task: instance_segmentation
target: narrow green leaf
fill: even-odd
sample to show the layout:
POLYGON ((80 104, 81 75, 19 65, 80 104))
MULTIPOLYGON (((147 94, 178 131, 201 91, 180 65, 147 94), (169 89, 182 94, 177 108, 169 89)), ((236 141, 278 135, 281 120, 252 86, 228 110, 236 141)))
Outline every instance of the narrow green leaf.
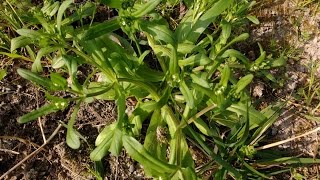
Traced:
POLYGON ((68 122, 67 132, 66 141, 67 145, 73 149, 77 149, 79 148, 81 144, 80 142, 80 138, 77 133, 73 126, 75 123, 77 116, 77 114, 79 110, 81 102, 77 102, 77 103, 72 113, 70 120, 68 122))
POLYGON ((203 66, 208 64, 213 61, 203 53, 199 53, 195 55, 193 55, 185 59, 179 60, 179 62, 178 62, 180 67, 192 65, 190 66, 203 66))
POLYGON ((37 109, 32 111, 29 113, 22 116, 18 118, 18 122, 21 123, 25 123, 29 122, 33 120, 35 120, 39 117, 55 112, 58 112, 56 111, 60 110, 55 103, 51 103, 43 106, 37 109))
POLYGON ((231 34, 231 24, 229 22, 223 21, 221 26, 222 28, 221 37, 220 35, 220 40, 222 44, 226 44, 226 43, 229 38, 231 34))
POLYGON ((235 93, 239 93, 247 86, 252 82, 254 76, 251 74, 249 74, 243 77, 237 82, 236 86, 235 93))
POLYGON ((52 86, 54 86, 50 80, 51 79, 45 78, 35 73, 28 70, 19 68, 17 71, 18 74, 22 77, 35 83, 36 84, 40 85, 50 90, 55 88, 52 86))
POLYGON ((94 39, 112 32, 120 28, 119 22, 117 17, 116 17, 112 19, 101 23, 99 23, 90 27, 84 34, 81 38, 82 41, 86 41, 94 39))
POLYGON ((131 14, 134 17, 138 18, 143 16, 155 9, 155 7, 162 1, 160 0, 149 0, 149 1, 141 5, 136 3, 135 4, 133 8, 137 10, 135 11, 131 14))
POLYGON ((194 108, 194 99, 193 95, 191 91, 186 84, 185 81, 181 81, 180 83, 180 87, 179 88, 185 99, 187 103, 187 104, 191 109, 194 108))
POLYGON ((57 16, 57 28, 60 33, 61 31, 61 24, 64 12, 65 12, 70 5, 72 2, 73 4, 73 0, 65 0, 61 5, 59 8, 57 16))
POLYGON ((194 43, 199 37, 209 24, 213 22, 216 18, 218 16, 224 11, 232 4, 233 0, 221 0, 217 2, 207 11, 195 22, 193 22, 193 18, 192 13, 193 15, 194 10, 189 10, 189 11, 185 16, 185 17, 176 29, 175 36, 178 41, 178 43, 182 43, 186 40, 194 43))

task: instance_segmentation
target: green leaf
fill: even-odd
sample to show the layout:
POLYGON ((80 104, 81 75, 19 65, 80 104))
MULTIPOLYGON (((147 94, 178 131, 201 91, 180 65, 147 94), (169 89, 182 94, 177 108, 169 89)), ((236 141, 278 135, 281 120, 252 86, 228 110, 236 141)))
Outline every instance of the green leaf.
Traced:
POLYGON ((157 5, 162 1, 160 0, 150 0, 145 3, 141 5, 136 3, 135 4, 133 8, 137 10, 135 11, 130 15, 137 18, 141 17, 154 10, 157 5))
POLYGON ((166 159, 166 153, 167 147, 166 143, 167 139, 167 134, 165 126, 166 125, 164 121, 162 120, 161 115, 159 110, 155 110, 151 118, 151 120, 149 126, 147 130, 146 137, 144 142, 144 146, 147 151, 152 152, 154 153, 155 157, 161 160, 165 161, 166 159))
POLYGON ((247 65, 245 66, 249 67, 249 59, 244 55, 240 52, 236 50, 232 49, 229 49, 225 51, 221 56, 222 58, 233 57, 234 57, 242 61, 244 65, 247 65))
POLYGON ((123 146, 122 139, 123 134, 121 130, 117 128, 116 128, 113 133, 114 133, 112 139, 111 145, 109 151, 112 155, 116 156, 120 156, 119 155, 121 152, 123 146))
POLYGON ((154 38, 155 40, 165 42, 163 43, 175 45, 173 44, 175 44, 172 31, 165 25, 163 25, 150 21, 139 21, 139 26, 142 31, 146 32, 154 38))
POLYGON ((221 0, 217 2, 207 11, 195 22, 193 22, 193 13, 195 12, 193 9, 189 10, 185 17, 182 21, 177 28, 175 32, 175 36, 179 44, 186 40, 194 43, 199 37, 206 28, 211 23, 224 11, 232 4, 233 0, 221 0))
POLYGON ((240 118, 240 116, 245 117, 247 116, 247 112, 249 112, 250 126, 250 130, 260 125, 264 121, 266 117, 261 113, 252 107, 250 106, 248 110, 246 105, 242 103, 237 103, 239 104, 232 104, 229 108, 228 106, 227 110, 236 113, 240 118))
POLYGON ((237 83, 235 89, 235 93, 239 94, 237 93, 239 93, 247 86, 252 82, 254 76, 251 74, 249 74, 245 76, 240 79, 237 83))
POLYGON ((165 174, 170 174, 176 171, 177 167, 175 166, 162 161, 156 158, 140 144, 137 140, 132 137, 125 135, 123 137, 123 144, 127 152, 133 159, 137 161, 145 167, 151 169, 159 175, 160 174, 167 175, 165 174))
POLYGON ((106 5, 110 7, 110 8, 114 8, 121 9, 122 7, 122 5, 123 1, 121 0, 101 0, 101 3, 106 5))
POLYGON ((35 73, 28 70, 19 68, 17 71, 18 74, 22 77, 35 83, 36 84, 40 85, 47 89, 51 90, 54 89, 54 86, 50 80, 51 79, 45 78, 35 73))
POLYGON ((23 47, 32 43, 32 39, 28 37, 22 36, 21 36, 11 39, 11 46, 10 51, 12 52, 17 49, 21 47, 23 47))
POLYGON ((203 66, 208 64, 213 61, 208 57, 207 56, 207 55, 203 53, 199 53, 195 55, 193 55, 185 59, 179 60, 178 63, 180 67, 192 65, 190 66, 203 66))
POLYGON ((193 95, 191 91, 186 84, 185 81, 181 81, 180 84, 179 88, 185 99, 187 103, 187 104, 191 109, 194 108, 194 99, 193 95))
POLYGON ((112 135, 114 131, 117 126, 117 124, 115 123, 107 126, 100 132, 95 141, 95 145, 98 146, 100 146, 105 139, 110 139, 111 135, 112 137, 111 133, 112 135))
POLYGON ((60 75, 61 74, 55 73, 51 73, 50 76, 50 78, 54 86, 61 87, 63 89, 65 89, 66 88, 68 84, 67 85, 67 80, 60 75))
POLYGON ((220 35, 220 40, 222 44, 226 44, 227 41, 231 34, 231 24, 229 22, 223 21, 222 22, 222 26, 221 24, 222 29, 221 36, 220 35))
POLYGON ((73 0, 65 0, 61 5, 59 8, 57 16, 57 28, 60 33, 61 31, 61 24, 64 12, 65 12, 70 5, 71 4, 73 3, 73 0))
POLYGON ((60 49, 61 48, 63 47, 59 46, 54 46, 52 47, 46 47, 39 50, 37 54, 36 58, 33 64, 32 65, 32 71, 35 72, 41 72, 43 71, 41 63, 41 59, 43 56, 56 51, 60 49))
POLYGON ((32 39, 37 40, 40 38, 41 38, 42 35, 43 34, 38 31, 29 29, 19 29, 15 31, 17 32, 17 33, 22 36, 27 37, 32 39))
POLYGON ((18 118, 18 122, 21 123, 25 123, 29 122, 33 120, 35 120, 39 117, 55 112, 59 111, 59 110, 63 109, 67 106, 67 102, 53 102, 55 103, 48 104, 41 107, 37 109, 32 111, 29 113, 22 116, 18 118))
POLYGON ((0 69, 0 82, 7 74, 7 70, 5 69, 0 69))
MULTIPOLYGON (((102 139, 102 143, 101 141, 98 146, 90 153, 90 159, 94 161, 100 161, 107 153, 110 147, 111 147, 112 139, 114 135, 114 129, 111 131, 107 131, 109 132, 104 133, 104 139, 102 139)), ((97 141, 96 144, 97 146, 97 141)))
POLYGON ((270 65, 272 68, 276 67, 280 67, 285 65, 286 63, 287 58, 283 56, 280 56, 280 57, 274 60, 270 60, 271 62, 270 61, 270 65))
POLYGON ((117 17, 116 17, 112 19, 101 23, 99 23, 90 27, 84 34, 81 38, 82 41, 86 41, 94 39, 112 32, 120 28, 119 22, 117 17))
POLYGON ((71 124, 72 123, 68 123, 67 134, 66 138, 66 142, 69 147, 73 149, 79 149, 80 145, 81 145, 80 141, 80 137, 78 135, 76 131, 71 124))
POLYGON ((247 19, 248 19, 253 23, 257 25, 261 23, 260 22, 255 16, 249 15, 245 17, 247 17, 247 19))
POLYGON ((197 177, 195 172, 192 168, 188 167, 186 168, 182 168, 177 171, 171 178, 171 180, 197 180, 197 177))
POLYGON ((69 16, 68 16, 61 22, 61 26, 65 26, 70 24, 81 19, 82 18, 84 18, 88 16, 94 15, 96 9, 96 5, 93 3, 89 1, 88 2, 75 11, 74 13, 69 16))

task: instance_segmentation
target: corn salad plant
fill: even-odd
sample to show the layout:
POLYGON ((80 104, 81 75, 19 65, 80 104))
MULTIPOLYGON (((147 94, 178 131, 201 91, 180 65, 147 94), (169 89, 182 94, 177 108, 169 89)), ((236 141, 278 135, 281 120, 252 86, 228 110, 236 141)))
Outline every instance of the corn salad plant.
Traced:
POLYGON ((247 14, 256 2, 243 0, 186 0, 182 1, 140 0, 102 0, 98 2, 87 1, 78 5, 71 0, 60 1, 46 0, 41 7, 35 7, 29 10, 28 19, 15 15, 14 20, 25 19, 13 27, 18 36, 11 39, 11 48, 3 50, 9 55, 16 54, 23 50, 25 56, 33 62, 31 69, 18 69, 18 74, 42 88, 49 103, 17 119, 19 123, 26 123, 45 115, 66 109, 71 105, 75 105, 73 112, 67 126, 66 144, 75 150, 81 146, 81 134, 74 128, 81 103, 90 103, 96 99, 115 100, 117 107, 117 120, 103 129, 95 140, 95 148, 90 155, 91 160, 99 162, 109 153, 116 156, 124 149, 129 155, 143 166, 147 176, 162 179, 199 179, 204 171, 217 166, 213 174, 215 179, 227 179, 268 178, 277 173, 271 170, 260 173, 258 169, 271 162, 292 164, 299 163, 299 159, 282 159, 278 156, 259 152, 255 149, 263 138, 266 131, 277 118, 281 104, 268 107, 259 112, 251 104, 248 86, 255 76, 275 81, 275 77, 267 70, 285 65, 285 57, 274 58, 266 53, 260 45, 260 56, 256 59, 249 59, 241 52, 233 48, 236 43, 244 41, 249 37, 249 33, 240 33, 241 26, 249 22, 260 23, 255 17, 247 14), (209 162, 201 167, 196 168, 189 149, 187 137, 194 143, 208 156, 209 162), (174 28, 164 16, 166 7, 174 7, 181 3, 187 7, 183 18, 176 20, 174 28), (94 16, 99 3, 109 6, 117 12, 117 16, 102 22, 94 22, 94 16), (91 71, 82 82, 78 77, 78 68, 83 65, 90 65, 91 71), (126 113, 126 100, 133 97, 138 101, 132 114, 126 113), (58 91, 72 93, 71 97, 64 98, 52 95, 58 91), (43 74, 44 64, 49 65, 49 76, 43 74), (143 124, 149 125, 146 131, 141 128, 143 124), (141 136, 145 137, 143 142, 136 140, 141 136), (255 160, 255 156, 261 158, 260 162, 255 160))

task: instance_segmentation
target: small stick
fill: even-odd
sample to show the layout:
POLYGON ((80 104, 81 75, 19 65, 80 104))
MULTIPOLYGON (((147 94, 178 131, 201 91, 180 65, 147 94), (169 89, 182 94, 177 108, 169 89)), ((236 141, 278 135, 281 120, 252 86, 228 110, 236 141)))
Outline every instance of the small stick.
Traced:
POLYGON ((303 134, 299 135, 295 137, 294 137, 284 140, 273 143, 263 146, 256 148, 256 150, 261 150, 266 149, 280 145, 294 140, 298 138, 300 138, 316 132, 320 130, 320 127, 316 128, 303 134))
POLYGON ((20 153, 12 150, 4 149, 0 149, 0 151, 9 153, 19 155, 20 153))
POLYGON ((0 177, 0 180, 5 178, 6 176, 17 168, 33 156, 39 153, 43 148, 45 146, 52 140, 59 131, 62 126, 60 123, 59 125, 51 135, 46 142, 37 149, 27 156, 22 160, 10 169, 0 177))

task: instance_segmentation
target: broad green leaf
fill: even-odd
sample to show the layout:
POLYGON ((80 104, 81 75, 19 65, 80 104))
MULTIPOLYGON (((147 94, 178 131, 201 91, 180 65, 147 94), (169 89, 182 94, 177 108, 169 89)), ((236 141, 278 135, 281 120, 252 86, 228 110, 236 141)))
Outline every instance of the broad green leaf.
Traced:
POLYGON ((165 122, 161 119, 160 111, 159 110, 155 110, 151 118, 151 120, 149 126, 147 130, 146 137, 144 143, 144 147, 145 147, 147 151, 155 153, 155 157, 161 160, 165 161, 166 159, 166 151, 167 147, 166 143, 167 139, 167 134, 165 126, 165 122))
POLYGON ((95 141, 95 145, 98 146, 100 146, 105 139, 109 139, 113 132, 117 126, 117 124, 115 123, 107 126, 100 132, 95 141))
POLYGON ((175 43, 172 32, 166 25, 162 25, 151 21, 140 21, 139 24, 141 30, 146 32, 154 38, 155 40, 160 41, 161 41, 166 44, 170 44, 174 45, 175 43))
POLYGON ((10 51, 12 52, 17 49, 21 47, 23 47, 32 43, 32 39, 28 37, 22 36, 21 36, 11 39, 11 46, 10 51))
POLYGON ((141 17, 154 10, 157 5, 162 1, 160 0, 149 0, 149 1, 145 3, 140 5, 141 4, 135 3, 135 4, 133 8, 137 10, 135 11, 130 15, 137 18, 141 17))
POLYGON ((203 86, 205 88, 210 88, 210 86, 209 82, 204 78, 206 78, 205 76, 207 75, 203 74, 198 73, 200 74, 192 74, 194 73, 190 74, 190 78, 191 77, 193 82, 200 86, 203 86))
POLYGON ((101 23, 99 23, 90 27, 84 34, 81 38, 82 41, 86 41, 94 39, 112 32, 120 28, 119 22, 117 17, 116 17, 112 19, 101 23))
MULTIPOLYGON (((107 154, 110 147, 111 147, 112 139, 114 135, 114 128, 112 131, 108 131, 108 132, 104 134, 104 139, 102 139, 102 143, 101 141, 98 146, 90 153, 90 159, 94 161, 99 161, 107 154)), ((97 146, 97 143, 96 144, 97 146)))
POLYGON ((116 156, 120 156, 119 155, 121 152, 123 146, 122 139, 123 134, 121 130, 117 128, 116 128, 113 133, 114 133, 112 139, 111 145, 109 151, 112 155, 116 156))
POLYGON ((61 24, 63 16, 63 15, 67 9, 70 5, 71 4, 73 3, 73 0, 64 0, 66 1, 62 2, 61 6, 59 8, 57 16, 57 28, 60 33, 61 31, 61 24))
POLYGON ((235 93, 239 94, 237 93, 239 93, 247 86, 252 82, 254 76, 251 74, 249 74, 245 76, 240 79, 237 83, 235 89, 235 93))
POLYGON ((66 141, 67 145, 73 149, 77 149, 79 148, 81 144, 80 142, 80 138, 77 133, 73 126, 75 123, 77 116, 77 114, 79 110, 81 102, 77 102, 77 103, 71 115, 71 117, 69 121, 68 120, 67 132, 66 141))
POLYGON ((245 17, 247 17, 247 19, 248 19, 253 23, 257 25, 261 23, 260 22, 255 16, 249 15, 245 17))
POLYGON ((163 72, 157 71, 152 69, 145 65, 141 65, 135 72, 138 77, 141 78, 141 81, 152 82, 159 82, 164 80, 164 76, 165 77, 163 72))
POLYGON ((82 87, 78 81, 77 75, 78 69, 78 62, 81 60, 79 59, 81 58, 67 55, 62 55, 62 59, 67 67, 69 75, 71 79, 71 88, 77 91, 82 91, 82 87))
POLYGON ((194 124, 198 129, 201 133, 207 136, 212 136, 213 134, 212 130, 209 127, 206 122, 205 122, 200 118, 198 118, 193 121, 194 124))
POLYGON ((125 135, 123 137, 123 144, 125 148, 128 153, 133 159, 137 161, 145 167, 151 169, 159 174, 167 175, 172 173, 176 171, 178 167, 167 163, 156 158, 140 144, 137 140, 132 137, 125 135))
POLYGON ((40 85, 47 89, 51 90, 54 89, 54 85, 52 83, 50 79, 46 78, 43 77, 35 73, 28 70, 19 68, 17 71, 18 74, 22 77, 35 83, 36 84, 40 85))
POLYGON ((63 89, 65 89, 67 86, 67 80, 60 75, 61 74, 55 73, 51 73, 50 76, 50 78, 54 86, 59 87, 63 89))
POLYGON ((41 38, 42 34, 42 33, 39 32, 39 29, 38 31, 29 29, 20 29, 16 30, 17 33, 22 36, 30 38, 34 40, 39 40, 41 38))

